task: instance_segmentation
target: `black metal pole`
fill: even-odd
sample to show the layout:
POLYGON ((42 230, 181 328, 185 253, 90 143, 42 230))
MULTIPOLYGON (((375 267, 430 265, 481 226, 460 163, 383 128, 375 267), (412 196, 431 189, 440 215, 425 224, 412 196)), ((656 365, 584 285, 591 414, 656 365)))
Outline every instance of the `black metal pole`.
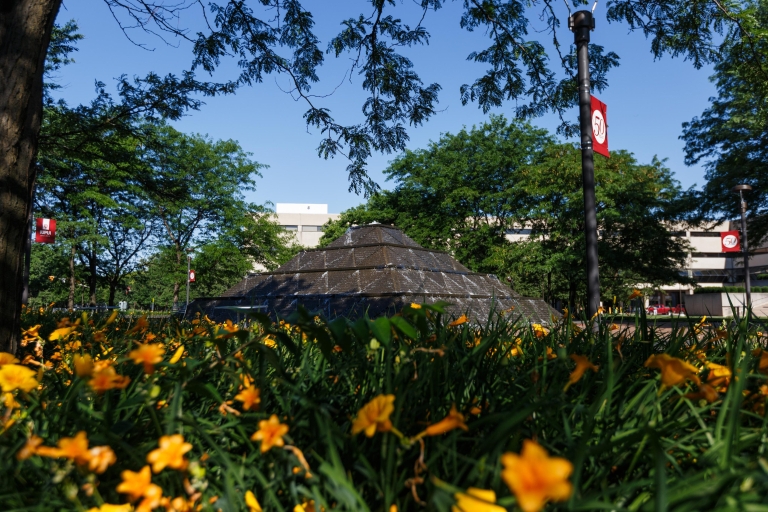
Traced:
POLYGON ((747 205, 743 195, 743 190, 739 190, 739 192, 741 203, 741 223, 743 239, 742 244, 743 261, 745 274, 745 306, 747 309, 751 308, 751 288, 749 268, 748 242, 747 237, 746 212, 747 205))
POLYGON ((594 20, 590 11, 583 10, 575 12, 569 19, 569 26, 574 33, 577 49, 579 101, 582 159, 582 174, 584 197, 587 279, 587 314, 591 319, 598 311, 600 304, 600 292, 598 262, 596 206, 593 152, 592 143, 591 100, 588 46, 590 41, 590 31, 594 29, 594 20))

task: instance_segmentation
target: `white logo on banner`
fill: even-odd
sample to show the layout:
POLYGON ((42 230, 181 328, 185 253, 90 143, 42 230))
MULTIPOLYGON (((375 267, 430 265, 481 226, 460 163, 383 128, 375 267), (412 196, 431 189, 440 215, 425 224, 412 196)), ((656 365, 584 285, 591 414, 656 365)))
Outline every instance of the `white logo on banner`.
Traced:
POLYGON ((728 235, 724 237, 723 238, 722 243, 724 247, 729 249, 732 248, 736 247, 738 244, 738 238, 734 235, 728 235))
POLYGON ((42 229, 47 231, 48 230, 50 229, 50 219, 42 219, 42 229))
POLYGON ((596 109, 592 114, 592 121, 593 135, 598 144, 603 144, 605 141, 607 132, 606 127, 606 123, 603 115, 601 111, 596 109))

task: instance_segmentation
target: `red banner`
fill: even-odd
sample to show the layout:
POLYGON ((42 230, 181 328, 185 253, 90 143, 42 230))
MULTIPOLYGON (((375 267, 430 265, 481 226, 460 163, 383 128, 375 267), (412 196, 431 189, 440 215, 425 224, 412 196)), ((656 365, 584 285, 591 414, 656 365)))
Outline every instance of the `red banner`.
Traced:
POLYGON ((606 157, 610 157, 608 146, 608 139, 607 106, 602 102, 593 96, 591 98, 591 114, 593 151, 606 157))
POLYGON ((720 232, 722 252, 741 252, 740 244, 739 231, 733 230, 735 231, 728 231, 720 232))
POLYGON ((195 270, 190 270, 189 275, 189 282, 195 282, 195 270))
POLYGON ((56 221, 55 219, 50 219, 36 218, 36 228, 35 241, 38 243, 55 243, 56 221))

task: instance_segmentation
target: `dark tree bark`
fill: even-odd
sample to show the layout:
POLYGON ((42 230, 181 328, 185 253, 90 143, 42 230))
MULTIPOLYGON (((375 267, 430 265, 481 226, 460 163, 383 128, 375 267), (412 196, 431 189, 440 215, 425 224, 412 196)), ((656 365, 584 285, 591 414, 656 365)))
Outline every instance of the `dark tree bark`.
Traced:
POLYGON ((73 245, 70 252, 69 267, 70 274, 69 279, 69 291, 67 307, 71 312, 74 308, 76 279, 75 274, 75 263, 76 249, 74 245, 73 245))
POLYGON ((20 336, 21 299, 23 290, 23 261, 27 220, 32 202, 32 192, 35 176, 34 158, 36 153, 42 113, 42 95, 44 63, 52 29, 61 0, 0 0, 0 112, 0 350, 16 353, 20 336))

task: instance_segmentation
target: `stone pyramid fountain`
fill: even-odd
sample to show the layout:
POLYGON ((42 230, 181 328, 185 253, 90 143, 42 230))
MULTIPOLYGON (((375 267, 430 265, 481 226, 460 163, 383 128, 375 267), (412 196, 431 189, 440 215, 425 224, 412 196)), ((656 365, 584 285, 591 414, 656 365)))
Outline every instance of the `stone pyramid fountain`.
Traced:
POLYGON ((530 322, 547 324, 560 315, 542 300, 522 297, 493 275, 472 272, 447 253, 423 248, 396 227, 375 224, 350 228, 345 234, 326 247, 304 251, 274 271, 250 274, 220 297, 195 299, 187 309, 187 317, 200 312, 218 321, 244 318, 249 311, 259 311, 281 318, 288 316, 300 304, 314 312, 319 312, 329 318, 340 316, 352 318, 367 313, 371 318, 397 312, 406 304, 443 301, 452 304, 446 309, 455 316, 466 313, 472 321, 486 322, 491 311, 523 317, 530 322))

